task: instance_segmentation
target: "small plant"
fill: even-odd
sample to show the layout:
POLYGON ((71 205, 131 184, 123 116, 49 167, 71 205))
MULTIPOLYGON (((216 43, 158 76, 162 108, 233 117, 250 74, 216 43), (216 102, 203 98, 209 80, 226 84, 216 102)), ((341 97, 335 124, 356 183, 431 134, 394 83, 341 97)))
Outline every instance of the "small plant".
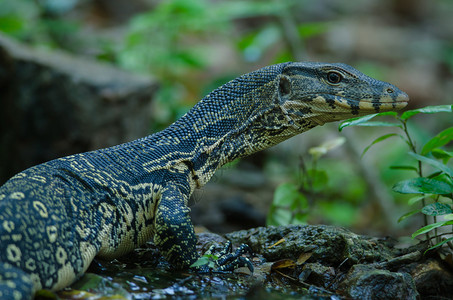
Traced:
POLYGON ((305 224, 315 198, 320 198, 328 181, 327 171, 318 169, 318 163, 320 158, 328 152, 343 144, 345 139, 341 137, 324 143, 319 146, 311 148, 308 153, 311 155, 311 168, 308 167, 302 156, 300 158, 300 169, 302 173, 299 180, 295 180, 295 182, 290 182, 284 183, 278 186, 274 194, 274 198, 268 213, 267 221, 267 225, 305 224))
POLYGON ((393 191, 404 194, 413 194, 417 195, 409 200, 409 205, 421 202, 421 208, 410 211, 399 218, 399 222, 414 215, 421 213, 424 219, 424 226, 412 234, 413 238, 424 233, 431 246, 428 250, 440 247, 446 243, 452 248, 453 235, 453 169, 446 165, 453 156, 453 152, 445 150, 445 146, 453 140, 453 127, 447 128, 430 139, 419 149, 408 130, 407 124, 408 120, 420 113, 429 114, 444 112, 452 113, 453 105, 442 105, 438 106, 429 106, 419 109, 407 111, 400 115, 395 112, 380 113, 352 119, 342 122, 339 127, 340 132, 343 128, 350 126, 382 126, 399 128, 402 132, 386 134, 374 140, 369 146, 365 148, 362 155, 366 153, 370 147, 391 137, 400 137, 410 149, 409 154, 415 161, 415 165, 405 165, 391 166, 392 169, 415 172, 418 176, 396 183, 393 187, 393 191), (394 118, 394 122, 380 121, 369 121, 378 116, 390 116, 394 118), (430 173, 425 173, 429 165, 430 173))
POLYGON ((190 267, 206 267, 210 270, 211 270, 215 269, 216 265, 216 261, 220 258, 218 256, 211 254, 206 254, 202 256, 195 261, 190 267))

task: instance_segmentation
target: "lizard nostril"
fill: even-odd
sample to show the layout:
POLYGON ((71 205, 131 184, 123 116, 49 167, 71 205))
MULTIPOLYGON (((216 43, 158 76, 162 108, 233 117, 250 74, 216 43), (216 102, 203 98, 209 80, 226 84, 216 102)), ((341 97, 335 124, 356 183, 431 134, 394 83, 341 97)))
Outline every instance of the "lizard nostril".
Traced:
POLYGON ((386 91, 386 92, 390 94, 394 92, 395 91, 391 88, 387 88, 386 91))

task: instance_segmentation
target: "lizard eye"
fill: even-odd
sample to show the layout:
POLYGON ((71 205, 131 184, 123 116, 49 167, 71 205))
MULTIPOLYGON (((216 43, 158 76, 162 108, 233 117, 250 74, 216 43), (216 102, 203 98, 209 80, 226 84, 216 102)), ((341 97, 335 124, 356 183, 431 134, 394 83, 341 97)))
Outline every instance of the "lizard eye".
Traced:
POLYGON ((343 77, 340 73, 333 71, 332 71, 327 74, 327 79, 329 83, 334 84, 338 84, 343 78, 343 77))

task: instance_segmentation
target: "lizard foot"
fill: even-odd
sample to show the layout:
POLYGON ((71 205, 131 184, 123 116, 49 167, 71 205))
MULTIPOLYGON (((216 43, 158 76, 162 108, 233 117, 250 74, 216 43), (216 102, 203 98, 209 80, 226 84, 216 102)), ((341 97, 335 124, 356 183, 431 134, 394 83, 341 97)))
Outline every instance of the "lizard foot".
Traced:
POLYGON ((213 253, 215 246, 211 246, 206 252, 205 255, 209 255, 213 254, 219 258, 216 261, 216 268, 212 269, 204 268, 200 272, 226 272, 233 271, 240 267, 246 267, 253 273, 254 269, 253 265, 250 260, 242 255, 247 253, 251 254, 252 252, 251 248, 247 244, 243 244, 238 247, 233 254, 231 241, 228 241, 225 246, 224 249, 217 253, 213 253))

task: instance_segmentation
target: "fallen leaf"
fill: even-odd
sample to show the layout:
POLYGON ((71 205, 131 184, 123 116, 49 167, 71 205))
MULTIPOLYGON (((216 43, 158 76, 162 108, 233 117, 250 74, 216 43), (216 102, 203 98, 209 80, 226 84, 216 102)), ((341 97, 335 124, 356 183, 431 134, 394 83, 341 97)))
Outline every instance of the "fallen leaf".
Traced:
POLYGON ((271 269, 273 271, 277 270, 278 269, 291 268, 295 268, 296 267, 296 263, 293 260, 289 259, 283 259, 278 261, 277 261, 272 264, 271 269))
POLYGON ((301 265, 307 261, 312 255, 314 253, 308 252, 310 253, 304 253, 300 254, 299 258, 297 260, 297 265, 301 265))
POLYGON ((286 240, 283 238, 281 239, 272 245, 267 248, 271 248, 276 246, 284 242, 286 240))

